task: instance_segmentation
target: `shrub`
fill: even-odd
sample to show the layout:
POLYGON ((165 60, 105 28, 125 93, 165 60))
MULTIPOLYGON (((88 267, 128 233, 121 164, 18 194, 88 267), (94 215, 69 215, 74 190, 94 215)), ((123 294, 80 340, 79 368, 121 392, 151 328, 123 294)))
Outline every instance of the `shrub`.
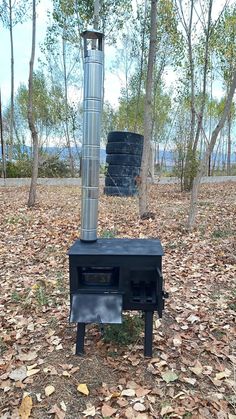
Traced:
POLYGON ((30 177, 31 175, 31 160, 29 159, 22 159, 24 160, 12 161, 8 161, 6 165, 6 174, 8 178, 13 178, 30 177))
POLYGON ((54 155, 50 156, 51 155, 46 155, 42 163, 39 164, 39 177, 66 177, 70 175, 70 170, 66 162, 62 160, 60 160, 58 156, 54 155))
MULTIPOLYGON (((60 160, 58 156, 44 155, 43 159, 40 157, 39 164, 39 168, 38 177, 66 177, 70 175, 70 171, 67 162, 60 160)), ((6 165, 6 172, 7 178, 14 178, 31 177, 32 169, 32 160, 29 158, 25 158, 20 160, 14 161, 8 161, 6 165)))
POLYGON ((140 336, 142 332, 144 327, 144 323, 143 319, 138 316, 124 316, 122 324, 113 324, 105 326, 103 338, 106 343, 113 343, 118 344, 122 346, 128 345, 136 342, 140 336))

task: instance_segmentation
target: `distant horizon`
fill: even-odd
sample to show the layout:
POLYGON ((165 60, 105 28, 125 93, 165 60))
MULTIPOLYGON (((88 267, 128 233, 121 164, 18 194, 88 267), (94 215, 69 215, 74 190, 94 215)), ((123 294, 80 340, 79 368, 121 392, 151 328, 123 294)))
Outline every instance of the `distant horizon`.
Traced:
MULTIPOLYGON (((42 146, 42 149, 50 154, 60 154, 61 161, 68 158, 68 150, 66 145, 64 146, 42 146)), ((166 167, 171 167, 174 165, 175 161, 174 155, 175 153, 174 147, 171 149, 169 146, 168 149, 163 148, 159 148, 159 155, 160 161, 165 155, 165 163, 169 163, 166 167)), ((106 163, 106 155, 107 155, 105 146, 100 146, 100 163, 106 163)), ((213 152, 212 156, 213 160, 217 155, 221 160, 225 156, 226 159, 227 153, 226 151, 223 153, 217 153, 213 152)), ((73 146, 71 147, 72 155, 74 156, 78 155, 78 149, 81 150, 81 145, 77 146, 77 147, 73 146)), ((236 163, 236 153, 234 150, 231 154, 231 165, 236 163)), ((28 155, 32 146, 26 145, 25 144, 24 146, 28 155)), ((2 158, 1 148, 0 150, 0 158, 2 158)))

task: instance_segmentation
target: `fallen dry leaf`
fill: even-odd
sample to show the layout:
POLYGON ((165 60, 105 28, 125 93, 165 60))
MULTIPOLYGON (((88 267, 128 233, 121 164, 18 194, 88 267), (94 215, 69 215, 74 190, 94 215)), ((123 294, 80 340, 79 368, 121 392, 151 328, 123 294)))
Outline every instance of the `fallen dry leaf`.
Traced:
POLYGON ((134 397, 135 395, 136 394, 134 389, 124 389, 123 391, 122 389, 121 396, 131 397, 134 397))
POLYGON ((140 387, 141 386, 134 381, 128 381, 126 385, 127 388, 136 390, 136 389, 140 387))
POLYGON ((67 249, 74 243, 80 218, 80 187, 39 186, 38 203, 32 211, 28 209, 26 203, 27 187, 0 187, 0 260, 2 278, 0 310, 1 314, 0 334, 2 338, 0 345, 0 366, 1 406, 6 406, 5 419, 16 416, 16 407, 21 405, 22 398, 20 394, 26 389, 35 395, 35 404, 46 405, 42 410, 32 409, 31 416, 56 416, 48 413, 53 404, 51 400, 57 397, 57 405, 61 408, 60 401, 64 400, 67 407, 66 416, 83 417, 82 410, 86 409, 84 402, 91 399, 79 393, 82 397, 71 397, 71 391, 77 392, 76 387, 80 382, 93 383, 99 378, 108 385, 100 393, 100 384, 93 389, 92 397, 98 399, 97 416, 102 417, 101 408, 105 402, 118 410, 114 416, 125 418, 125 409, 130 408, 127 414, 134 418, 161 417, 160 400, 172 405, 174 410, 165 416, 182 417, 191 415, 204 418, 231 419, 234 393, 233 372, 229 378, 220 376, 214 381, 215 374, 220 374, 235 363, 232 351, 232 339, 235 323, 235 299, 231 288, 235 277, 235 258, 233 264, 235 215, 233 208, 235 193, 235 182, 225 182, 220 185, 201 185, 199 196, 199 209, 197 227, 190 233, 183 229, 188 208, 188 194, 181 192, 178 185, 149 185, 150 208, 158 215, 155 220, 139 220, 136 198, 107 197, 101 192, 98 236, 115 226, 119 237, 137 237, 141 234, 146 237, 160 236, 167 251, 163 259, 167 291, 173 293, 166 302, 166 309, 160 326, 154 333, 154 359, 147 361, 142 360, 143 344, 116 350, 116 345, 106 345, 95 327, 89 327, 85 358, 74 357, 74 326, 67 330, 65 320, 68 314, 67 292, 68 266, 67 249), (26 375, 9 378, 11 372, 36 361, 38 365, 30 369, 48 368, 47 372, 23 379, 26 375), (180 379, 166 384, 160 375, 167 370, 173 370, 180 379), (132 406, 137 402, 143 402, 138 396, 145 398, 145 403, 151 414, 135 412, 132 406), (137 394, 133 397, 121 396, 112 400, 111 393, 133 388, 137 394), (49 397, 45 397, 43 388, 52 383, 57 390, 49 397), (199 376, 188 368, 198 368, 196 360, 201 362, 203 370, 199 376), (146 386, 153 390, 144 397, 138 389, 146 386), (41 298, 40 289, 49 303, 43 306, 37 298, 41 298), (135 369, 128 360, 132 354, 131 362, 141 361, 135 369), (111 363, 107 362, 108 353, 115 353, 111 363), (135 388, 131 387, 129 380, 137 382, 135 388), (152 364, 151 373, 147 371, 147 364, 152 364), (63 371, 67 371, 72 377, 63 376, 63 371), (62 343, 64 350, 55 351, 62 343), (17 277, 16 287, 11 287, 17 277), (180 347, 179 335, 183 341, 180 347), (179 393, 188 391, 185 396, 179 393), (38 362, 41 355, 43 363, 38 362))
POLYGON ((182 344, 182 339, 180 335, 175 335, 173 339, 173 343, 175 347, 180 347, 182 344))
POLYGON ((200 321, 200 318, 199 317, 194 315, 195 314, 191 314, 187 319, 187 321, 191 322, 193 324, 195 322, 200 321))
POLYGON ((34 369, 38 364, 36 362, 35 364, 29 365, 27 367, 27 371, 34 369))
POLYGON ((44 392, 45 390, 45 395, 48 396, 49 396, 55 392, 55 387, 52 385, 48 385, 48 387, 47 385, 45 389, 44 392))
POLYGON ((196 384, 197 380, 195 378, 183 377, 182 380, 183 381, 189 384, 194 385, 196 384))
POLYGON ((65 412, 62 410, 55 404, 50 410, 49 413, 51 414, 55 414, 55 419, 64 419, 65 417, 65 412))
POLYGON ((231 374, 231 371, 227 369, 224 370, 224 371, 217 373, 216 372, 215 379, 216 380, 220 380, 224 378, 228 378, 231 374))
POLYGON ((162 417, 168 414, 169 413, 171 413, 175 410, 169 405, 165 406, 163 406, 160 413, 161 417, 162 417))
POLYGON ((23 367, 20 367, 12 371, 11 372, 9 375, 10 378, 15 381, 23 381, 27 376, 27 370, 25 366, 21 366, 23 367))
POLYGON ((145 388, 140 387, 136 389, 136 395, 139 399, 139 397, 143 397, 150 393, 151 390, 149 390, 145 388))
POLYGON ((21 353, 17 356, 17 360, 18 359, 22 361, 31 361, 37 358, 37 352, 33 351, 31 352, 25 353, 21 353))
POLYGON ((128 419, 135 419, 136 417, 136 412, 134 411, 132 407, 128 407, 125 411, 125 418, 128 419))
POLYGON ((133 405, 133 409, 138 412, 142 412, 146 411, 146 408, 144 404, 139 402, 137 402, 133 405))
POLYGON ((64 412, 68 411, 67 410, 67 409, 66 405, 64 401, 61 401, 60 404, 61 407, 64 412))
POLYGON ((27 396, 23 398, 19 409, 18 411, 21 418, 22 419, 28 419, 30 416, 33 404, 32 399, 30 396, 27 396))
POLYGON ((103 418, 110 417, 116 413, 117 411, 117 409, 115 409, 110 406, 106 404, 103 404, 101 411, 103 418))
POLYGON ((37 374, 40 370, 41 369, 31 369, 27 371, 27 377, 33 376, 33 375, 37 374))
POLYGON ((161 375, 163 380, 167 383, 175 381, 178 379, 178 375, 174 372, 170 370, 168 371, 167 371, 162 374, 161 375))
POLYGON ((85 410, 82 412, 86 418, 87 417, 91 416, 94 417, 96 413, 95 405, 94 407, 91 403, 87 403, 89 404, 86 404, 86 410, 85 410))
POLYGON ((77 387, 77 390, 81 393, 87 396, 89 395, 89 391, 87 385, 83 383, 81 385, 80 383, 77 387))
POLYGON ((203 368, 202 364, 198 361, 197 360, 194 366, 195 367, 189 367, 189 368, 194 374, 198 376, 202 374, 203 368))
POLYGON ((63 371, 62 375, 65 377, 69 377, 68 378, 72 375, 67 371, 63 371))

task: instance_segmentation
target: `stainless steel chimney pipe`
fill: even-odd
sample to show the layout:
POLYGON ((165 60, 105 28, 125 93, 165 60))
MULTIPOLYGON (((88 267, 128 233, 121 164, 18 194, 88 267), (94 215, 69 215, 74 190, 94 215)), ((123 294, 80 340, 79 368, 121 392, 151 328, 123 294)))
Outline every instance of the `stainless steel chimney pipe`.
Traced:
POLYGON ((100 142, 101 120, 103 101, 103 82, 104 60, 104 34, 94 31, 86 31, 81 34, 84 39, 84 90, 83 113, 83 133, 82 156, 82 191, 81 214, 81 232, 80 241, 92 242, 97 240, 98 201, 99 193, 99 178, 100 156, 100 142))

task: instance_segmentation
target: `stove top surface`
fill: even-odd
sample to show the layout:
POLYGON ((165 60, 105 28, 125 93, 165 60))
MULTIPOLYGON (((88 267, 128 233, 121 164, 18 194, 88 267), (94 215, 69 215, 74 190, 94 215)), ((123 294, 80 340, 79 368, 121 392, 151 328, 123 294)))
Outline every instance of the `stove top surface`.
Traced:
POLYGON ((160 240, 156 239, 139 239, 117 238, 101 238, 94 242, 84 242, 78 239, 72 246, 68 251, 68 255, 99 255, 101 254, 112 255, 147 256, 163 256, 164 252, 160 240))

